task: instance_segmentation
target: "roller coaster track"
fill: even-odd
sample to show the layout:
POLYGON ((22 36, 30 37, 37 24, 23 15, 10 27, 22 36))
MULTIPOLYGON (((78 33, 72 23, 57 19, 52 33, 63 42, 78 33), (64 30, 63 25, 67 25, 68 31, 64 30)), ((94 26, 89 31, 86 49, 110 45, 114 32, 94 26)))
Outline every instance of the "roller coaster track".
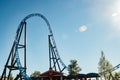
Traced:
POLYGON ((106 73, 107 71, 107 73, 110 72, 112 72, 120 68, 120 64, 119 64, 114 67, 110 69, 104 71, 98 74, 106 73))
POLYGON ((114 67, 110 69, 104 71, 98 74, 109 74, 109 79, 107 80, 120 80, 118 79, 117 78, 113 76, 112 72, 120 68, 120 64, 119 64, 114 67))
MULTIPOLYGON (((5 66, 1 77, 0 80, 9 80, 10 75, 13 69, 14 70, 19 70, 20 73, 18 74, 23 77, 21 78, 27 80, 31 80, 31 79, 26 73, 26 22, 29 18, 37 16, 43 19, 46 23, 48 27, 49 31, 49 40, 50 44, 48 44, 52 46, 49 46, 53 48, 49 48, 53 51, 54 51, 55 56, 56 60, 54 60, 54 62, 53 67, 51 67, 51 59, 54 57, 50 57, 50 68, 51 68, 55 68, 54 67, 57 63, 58 65, 58 60, 59 62, 63 67, 64 68, 60 69, 59 64, 58 66, 59 68, 58 68, 61 73, 66 67, 66 66, 61 59, 58 52, 54 38, 52 30, 50 25, 47 19, 46 18, 46 17, 39 13, 34 13, 32 14, 31 14, 25 17, 20 23, 16 32, 15 41, 14 39, 13 45, 11 50, 7 61, 5 66), (18 48, 19 50, 19 48, 23 48, 24 50, 24 61, 25 59, 24 64, 24 65, 23 67, 20 61, 19 54, 18 48), (20 44, 20 40, 23 29, 24 29, 24 44, 20 44), (9 69, 8 75, 6 75, 7 73, 7 69, 9 69)), ((17 77, 14 79, 17 80, 17 77)))

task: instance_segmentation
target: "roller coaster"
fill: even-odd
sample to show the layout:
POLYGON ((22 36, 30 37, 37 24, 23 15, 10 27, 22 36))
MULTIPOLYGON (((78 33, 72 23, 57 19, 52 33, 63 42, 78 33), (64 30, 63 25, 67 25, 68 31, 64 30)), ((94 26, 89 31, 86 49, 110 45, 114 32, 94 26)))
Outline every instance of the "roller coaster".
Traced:
MULTIPOLYGON (((65 65, 60 57, 55 41, 53 33, 50 25, 46 17, 39 13, 32 13, 34 14, 30 14, 23 19, 20 23, 16 32, 15 40, 14 41, 10 52, 4 68, 2 74, 0 78, 0 80, 10 80, 10 76, 12 72, 12 71, 17 70, 18 72, 15 78, 13 79, 16 80, 32 80, 26 73, 27 66, 26 65, 26 34, 27 20, 32 17, 39 17, 43 19, 46 23, 49 31, 48 37, 49 45, 49 66, 50 66, 49 68, 54 70, 57 71, 61 72, 68 67, 65 65), (24 65, 22 65, 20 59, 19 54, 20 50, 18 49, 23 49, 24 59, 24 65), (23 39, 21 39, 21 36, 23 33, 24 38, 23 36, 23 39), (23 43, 20 43, 21 40, 24 40, 23 41, 23 43)), ((110 74, 117 69, 120 68, 120 64, 118 64, 118 65, 114 67, 110 70, 109 69, 110 74)), ((108 70, 107 70, 102 73, 104 73, 108 72, 108 70)))
POLYGON ((10 76, 12 72, 12 71, 17 70, 18 70, 18 72, 15 78, 13 79, 16 80, 32 80, 26 73, 27 66, 26 65, 26 32, 27 20, 32 17, 36 17, 35 16, 42 18, 46 23, 49 31, 48 37, 49 43, 49 55, 50 67, 48 68, 52 69, 51 68, 55 70, 55 71, 59 71, 61 72, 66 68, 67 68, 66 66, 61 59, 59 55, 58 50, 56 46, 55 40, 53 34, 51 27, 46 17, 39 13, 34 13, 32 14, 31 14, 25 17, 20 23, 16 32, 15 40, 14 41, 10 52, 8 57, 7 61, 3 70, 3 72, 1 76, 0 80, 10 80, 10 76), (23 49, 24 59, 24 65, 22 65, 20 59, 19 54, 20 50, 18 49, 23 49), (22 33, 24 36, 22 40, 23 40, 23 43, 20 43, 21 39, 20 40, 22 33))
POLYGON ((104 73, 105 74, 109 73, 109 79, 107 80, 112 80, 110 79, 114 80, 118 80, 120 79, 116 79, 113 75, 112 72, 120 68, 120 64, 119 64, 114 67, 110 69, 104 71, 98 74, 100 74, 104 73))

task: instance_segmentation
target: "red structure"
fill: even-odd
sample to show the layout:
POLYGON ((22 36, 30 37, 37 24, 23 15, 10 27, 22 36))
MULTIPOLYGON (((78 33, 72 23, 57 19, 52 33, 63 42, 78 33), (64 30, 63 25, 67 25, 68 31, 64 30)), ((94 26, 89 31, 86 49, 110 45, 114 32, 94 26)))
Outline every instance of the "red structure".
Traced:
POLYGON ((49 70, 43 73, 38 77, 36 78, 32 78, 32 80, 62 80, 66 77, 65 76, 62 72, 55 71, 51 69, 49 69, 49 70))
POLYGON ((62 72, 58 72, 51 69, 49 69, 49 70, 45 72, 40 75, 41 80, 63 80, 64 76, 62 72))

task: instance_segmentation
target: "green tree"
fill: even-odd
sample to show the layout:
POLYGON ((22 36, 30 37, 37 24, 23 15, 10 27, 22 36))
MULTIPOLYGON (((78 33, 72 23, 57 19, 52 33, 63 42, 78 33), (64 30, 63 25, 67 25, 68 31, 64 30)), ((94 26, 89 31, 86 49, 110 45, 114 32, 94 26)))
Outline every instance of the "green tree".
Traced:
POLYGON ((68 71, 69 75, 75 75, 79 74, 79 73, 81 70, 82 69, 78 66, 77 61, 78 60, 70 60, 70 64, 68 66, 68 71))
POLYGON ((10 74, 9 80, 13 80, 13 76, 14 75, 10 74))
POLYGON ((116 80, 119 80, 120 76, 120 72, 115 72, 114 77, 116 80))
POLYGON ((98 72, 100 73, 101 77, 102 77, 106 80, 108 80, 111 70, 113 67, 111 63, 106 59, 103 51, 102 50, 101 55, 98 65, 98 72))
POLYGON ((39 77, 40 75, 40 71, 35 71, 29 76, 32 77, 39 77))

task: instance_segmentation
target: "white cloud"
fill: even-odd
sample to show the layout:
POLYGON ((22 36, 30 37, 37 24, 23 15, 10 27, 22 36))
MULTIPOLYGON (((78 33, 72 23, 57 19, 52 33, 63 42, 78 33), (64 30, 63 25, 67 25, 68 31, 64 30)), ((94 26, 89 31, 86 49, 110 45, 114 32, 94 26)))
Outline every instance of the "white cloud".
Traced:
POLYGON ((108 11, 107 10, 108 15, 110 12, 112 14, 110 18, 110 22, 113 30, 115 31, 113 32, 120 31, 120 0, 115 0, 112 6, 111 4, 108 11))
POLYGON ((106 28, 109 33, 106 35, 111 35, 112 36, 111 39, 113 38, 117 38, 118 36, 115 35, 120 35, 120 0, 95 0, 94 5, 92 5, 91 9, 90 7, 91 14, 91 18, 92 16, 95 21, 96 22, 98 22, 95 24, 99 24, 97 23, 104 25, 105 24, 106 25, 107 23, 107 26, 103 26, 105 30, 106 28))
POLYGON ((112 27, 113 31, 114 29, 116 33, 117 30, 119 33, 120 29, 120 12, 115 12, 117 13, 113 13, 111 19, 112 27))
POLYGON ((87 30, 87 26, 85 25, 83 25, 79 27, 79 31, 81 32, 85 32, 87 30))
POLYGON ((116 18, 120 16, 120 11, 118 9, 118 11, 113 13, 112 16, 114 18, 116 18))
POLYGON ((112 15, 113 17, 118 16, 118 13, 113 13, 112 15))

